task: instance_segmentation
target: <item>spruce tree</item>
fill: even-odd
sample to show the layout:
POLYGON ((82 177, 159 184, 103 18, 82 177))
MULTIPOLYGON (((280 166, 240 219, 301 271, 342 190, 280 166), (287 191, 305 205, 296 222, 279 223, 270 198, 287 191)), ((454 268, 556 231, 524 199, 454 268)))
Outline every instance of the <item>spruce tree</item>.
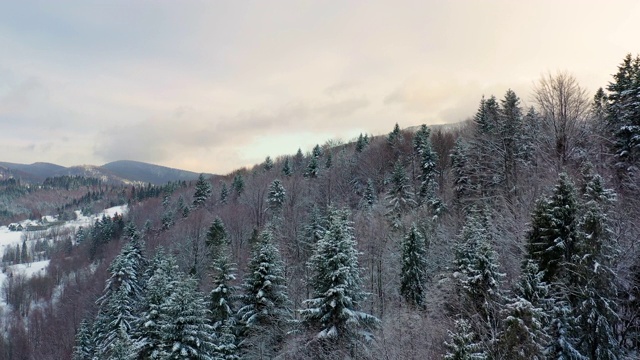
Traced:
POLYGON ((370 335, 369 331, 379 323, 378 319, 371 315, 359 310, 366 295, 361 288, 360 270, 358 264, 356 244, 353 234, 352 223, 348 220, 349 210, 330 209, 327 229, 316 245, 316 249, 309 262, 312 275, 310 279, 310 283, 313 289, 313 297, 305 301, 307 308, 300 310, 304 323, 308 326, 318 339, 325 339, 335 344, 341 342, 352 343, 362 336, 369 339, 370 335))
POLYGON ((227 187, 226 183, 223 182, 221 187, 220 198, 220 203, 224 205, 225 204, 227 204, 228 200, 229 191, 227 187))
POLYGON ((424 309, 425 304, 426 259, 425 239, 418 230, 414 223, 403 239, 402 248, 402 265, 400 293, 408 304, 424 309))
POLYGON ((577 229, 578 223, 578 206, 575 187, 567 174, 562 173, 552 195, 549 199, 544 198, 538 201, 532 216, 531 229, 527 236, 527 244, 528 258, 537 262, 544 274, 544 282, 551 283, 557 281, 559 277, 572 276, 566 265, 570 264, 572 257, 577 254, 578 233, 577 229))
POLYGON ((409 180, 406 174, 402 161, 398 160, 394 167, 390 184, 390 188, 385 198, 388 203, 389 214, 395 219, 399 218, 400 215, 408 211, 408 210, 416 205, 414 198, 414 195, 409 184, 409 180))
POLYGON ((233 181, 231 186, 237 196, 239 196, 244 192, 245 186, 244 180, 242 175, 238 172, 234 177, 233 181))
POLYGON ((281 180, 275 179, 269 187, 267 197, 267 201, 269 208, 273 211, 276 216, 279 216, 282 211, 282 208, 286 199, 286 192, 281 180))
POLYGON ((193 204, 194 207, 198 207, 204 205, 207 200, 211 195, 212 190, 211 183, 205 179, 204 174, 200 174, 197 181, 195 186, 195 190, 193 204))
POLYGON ((623 174, 632 175, 637 169, 637 163, 640 158, 640 100, 640 56, 633 57, 629 53, 618 68, 618 72, 614 76, 614 81, 607 86, 608 93, 607 98, 609 103, 607 108, 609 126, 614 136, 614 142, 613 149, 616 156, 615 164, 623 174))
POLYGON ((319 173, 319 168, 318 159, 316 156, 312 156, 303 175, 308 178, 317 178, 317 177, 319 173))
POLYGON ((143 295, 142 285, 142 279, 145 269, 146 261, 142 253, 142 245, 138 239, 134 238, 124 246, 120 254, 115 257, 108 270, 111 275, 107 282, 102 296, 97 300, 100 310, 95 322, 97 351, 109 352, 110 346, 117 337, 122 326, 129 335, 135 333, 135 327, 139 312, 143 295))
POLYGON ((393 130, 388 134, 387 139, 388 143, 392 146, 396 146, 402 139, 401 138, 401 131, 398 123, 397 122, 394 126, 393 130))
POLYGON ((582 344, 583 353, 594 359, 616 360, 620 358, 621 352, 617 337, 616 330, 619 326, 620 320, 616 312, 617 306, 615 300, 617 296, 616 277, 614 268, 617 249, 609 226, 608 211, 615 199, 615 194, 610 190, 605 188, 602 179, 599 175, 592 175, 587 177, 583 196, 585 213, 580 223, 581 236, 576 270, 581 279, 575 284, 571 284, 577 287, 578 298, 575 312, 578 318, 578 326, 579 330, 578 343, 582 344))
POLYGON ((159 353, 159 358, 176 359, 197 359, 208 360, 212 359, 215 348, 213 333, 213 329, 209 321, 209 316, 205 301, 200 293, 196 290, 197 285, 194 279, 183 275, 173 282, 174 291, 169 296, 161 305, 159 312, 160 333, 163 345, 159 353))
POLYGON ((470 149, 468 143, 461 138, 458 138, 450 155, 453 178, 454 203, 461 211, 465 206, 465 205, 475 193, 475 187, 473 183, 471 167, 469 156, 470 149))
POLYGON ((267 156, 263 165, 263 168, 265 172, 266 172, 270 171, 273 167, 274 165, 273 161, 270 156, 267 156))
POLYGON ((458 297, 456 313, 461 314, 469 321, 476 334, 487 343, 493 343, 496 339, 500 322, 499 309, 504 299, 500 284, 505 275, 498 271, 498 265, 497 256, 490 243, 491 239, 488 219, 473 211, 468 217, 455 246, 454 269, 453 277, 455 290, 458 297))
POLYGON ((206 234, 206 238, 205 243, 208 248, 211 255, 214 260, 217 254, 224 246, 228 245, 229 240, 227 231, 222 220, 218 217, 216 217, 209 228, 206 234))
POLYGON ((319 144, 316 144, 312 150, 312 156, 318 158, 322 156, 323 155, 321 147, 320 148, 319 144))
POLYGON ((370 208, 375 204, 376 200, 376 192, 374 186, 373 181, 371 178, 367 179, 367 184, 365 190, 363 194, 363 199, 364 203, 367 208, 370 208))
POLYGON ((168 347, 163 337, 162 327, 166 318, 163 314, 165 301, 176 291, 175 287, 178 276, 177 264, 174 257, 166 254, 161 247, 152 260, 145 276, 147 279, 143 304, 136 337, 136 341, 139 352, 141 358, 157 358, 160 354, 162 349, 168 347))
POLYGON ((487 359, 487 355, 482 349, 482 345, 478 340, 476 334, 473 332, 469 322, 463 319, 459 319, 455 321, 455 332, 449 331, 449 335, 450 341, 444 343, 448 350, 444 357, 445 360, 483 360, 487 359))
POLYGON ((93 337, 91 333, 91 327, 88 321, 85 318, 81 323, 75 337, 75 345, 73 351, 73 360, 89 360, 94 358, 95 352, 95 345, 93 337))
POLYGON ((418 195, 418 198, 421 204, 425 200, 433 206, 440 203, 436 196, 437 184, 435 179, 436 175, 437 154, 436 154, 431 145, 430 136, 430 130, 423 123, 414 138, 414 150, 418 158, 418 162, 420 169, 420 173, 418 177, 420 184, 418 195))
POLYGON ((293 171, 290 158, 288 157, 286 157, 284 162, 282 170, 282 174, 287 177, 290 177, 293 173, 293 171))
POLYGON ((367 142, 365 138, 361 132, 356 142, 355 150, 357 153, 361 153, 367 145, 367 142))
POLYGON ((499 353, 505 358, 517 360, 545 360, 545 350, 550 339, 545 330, 545 325, 549 319, 547 312, 550 303, 548 298, 549 286, 542 281, 542 276, 536 263, 527 260, 523 266, 523 270, 512 296, 508 297, 502 309, 504 327, 500 332, 497 344, 499 353))
POLYGON ((242 330, 243 339, 242 344, 248 348, 246 356, 257 349, 268 357, 274 356, 279 349, 292 319, 291 306, 288 296, 283 263, 278 250, 274 243, 273 235, 270 230, 264 230, 260 235, 260 239, 254 245, 251 258, 248 265, 247 274, 242 285, 243 293, 240 299, 242 306, 238 312, 242 330))

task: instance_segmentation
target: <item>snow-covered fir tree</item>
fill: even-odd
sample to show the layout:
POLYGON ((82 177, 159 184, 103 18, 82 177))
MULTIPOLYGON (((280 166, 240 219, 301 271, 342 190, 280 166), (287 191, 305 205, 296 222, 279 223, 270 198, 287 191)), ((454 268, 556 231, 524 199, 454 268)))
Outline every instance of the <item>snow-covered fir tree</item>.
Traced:
POLYGON ((90 324, 85 318, 81 323, 75 337, 75 345, 73 351, 73 360, 90 360, 94 358, 95 354, 95 344, 93 336, 91 331, 92 329, 90 324))
POLYGON ((318 176, 319 172, 319 168, 318 157, 312 155, 303 175, 308 178, 315 178, 318 176))
POLYGON ((119 332, 122 326, 128 334, 132 334, 136 331, 135 327, 139 312, 143 295, 142 280, 146 265, 146 261, 142 252, 142 243, 135 237, 124 246, 120 254, 114 258, 108 270, 111 275, 107 282, 102 296, 97 300, 100 310, 94 324, 97 348, 98 352, 108 353, 111 344, 118 336, 119 332))
POLYGON ((620 320, 616 311, 617 307, 615 301, 618 295, 615 277, 615 261, 618 251, 609 223, 608 212, 615 198, 613 191, 604 187, 603 180, 599 175, 591 175, 587 177, 583 195, 585 212, 580 222, 581 237, 578 252, 576 270, 580 277, 579 281, 575 285, 578 298, 575 310, 578 320, 579 334, 578 343, 582 344, 583 353, 592 359, 616 360, 621 358, 621 352, 617 337, 616 330, 620 324, 620 320))
POLYGON ((169 359, 193 359, 212 360, 215 349, 215 340, 213 336, 213 329, 210 324, 208 310, 202 295, 197 289, 196 281, 188 276, 182 275, 172 283, 174 289, 167 299, 161 304, 159 314, 160 334, 162 341, 162 346, 159 352, 159 357, 169 359))
POLYGON ((499 264, 497 260, 497 256, 490 242, 489 219, 473 210, 467 219, 455 246, 453 279, 455 292, 457 296, 457 306, 456 313, 469 321, 475 333, 489 346, 497 340, 499 328, 499 311, 503 296, 500 284, 505 275, 498 271, 499 264))
POLYGON ((227 204, 228 200, 229 192, 227 185, 223 181, 221 188, 220 194, 220 198, 219 200, 222 205, 227 204))
POLYGON ((215 259, 220 250, 222 250, 225 245, 228 245, 229 240, 227 231, 223 222, 219 217, 216 217, 207 231, 206 236, 205 243, 213 260, 215 259))
POLYGON ((245 188, 245 184, 243 176, 239 173, 237 173, 234 177, 233 181, 231 186, 236 196, 239 196, 244 192, 245 188))
POLYGON ((363 195, 363 201, 365 206, 370 209, 375 203, 376 201, 376 193, 372 178, 368 178, 366 186, 363 195))
POLYGON ((151 262, 146 274, 147 281, 146 283, 144 300, 136 336, 136 344, 141 358, 159 358, 161 350, 167 346, 164 341, 162 330, 163 323, 166 319, 162 312, 166 310, 163 306, 169 297, 176 291, 175 286, 178 275, 178 267, 174 257, 165 253, 161 247, 157 252, 151 262))
POLYGON ((287 156, 285 159, 282 170, 282 174, 287 177, 290 177, 293 173, 290 157, 287 156))
POLYGON ((562 173, 551 197, 539 199, 532 216, 531 229, 527 236, 527 257, 536 262, 544 273, 544 282, 553 283, 562 277, 573 276, 567 267, 573 256, 577 254, 577 243, 579 239, 577 229, 579 218, 577 196, 575 186, 567 174, 562 173))
POLYGON ((512 296, 508 296, 501 310, 504 326, 500 333, 497 343, 497 353, 504 358, 516 360, 546 360, 545 351, 550 339, 545 330, 545 324, 550 320, 547 313, 550 303, 548 298, 549 286, 542 281, 542 274, 534 261, 526 261, 523 266, 523 270, 517 283, 512 296))
POLYGON ((309 262, 312 275, 310 282, 313 289, 313 297, 304 302, 308 306, 300 311, 304 323, 315 333, 315 337, 336 344, 342 342, 350 343, 362 337, 371 338, 370 330, 380 322, 377 318, 359 309, 366 296, 361 287, 360 270, 358 263, 358 254, 351 221, 349 219, 350 212, 345 209, 329 209, 328 224, 323 237, 318 242, 314 253, 309 262))
POLYGON ((286 192, 284 187, 282 183, 279 179, 275 179, 270 185, 268 190, 267 199, 269 207, 274 213, 277 217, 281 213, 284 203, 286 199, 286 192))
POLYGON ((273 161, 270 156, 267 156, 264 161, 263 166, 264 171, 268 172, 269 171, 273 168, 274 164, 273 161))
POLYGON ((361 153, 365 148, 368 144, 368 141, 362 133, 360 133, 356 142, 355 149, 356 152, 361 153))
POLYGON ((210 196, 211 198, 212 188, 211 184, 206 178, 205 180, 204 174, 200 174, 196 183, 195 188, 195 192, 193 198, 193 206, 198 207, 204 205, 210 196))
POLYGON ((388 204, 389 214, 396 221, 401 215, 417 205, 416 201, 414 199, 414 194, 409 183, 409 179, 407 175, 402 161, 398 160, 395 164, 390 183, 390 188, 385 198, 388 204))
POLYGON ((425 239, 417 228, 414 223, 408 232, 405 236, 402 243, 402 264, 400 293, 408 304, 421 308, 425 306, 426 280, 426 258, 425 239))
POLYGON ((483 360, 487 359, 486 353, 482 350, 482 346, 478 340, 476 335, 473 331, 469 322, 463 319, 459 319, 455 321, 455 332, 449 331, 449 341, 444 343, 448 350, 444 357, 445 360, 483 360))
POLYGON ((414 150, 417 156, 420 172, 418 176, 420 183, 418 194, 417 193, 420 205, 425 201, 430 204, 440 203, 439 202, 436 197, 437 185, 436 180, 436 166, 438 159, 437 155, 431 146, 430 135, 430 131, 424 123, 416 133, 414 139, 414 150))
POLYGON ((242 306, 238 312, 241 329, 242 340, 241 345, 246 348, 245 357, 251 357, 255 354, 261 354, 267 357, 275 356, 281 345, 288 328, 291 324, 292 316, 291 304, 288 296, 283 263, 274 241, 272 232, 267 228, 261 233, 258 241, 254 246, 242 287, 243 293, 240 299, 242 306))

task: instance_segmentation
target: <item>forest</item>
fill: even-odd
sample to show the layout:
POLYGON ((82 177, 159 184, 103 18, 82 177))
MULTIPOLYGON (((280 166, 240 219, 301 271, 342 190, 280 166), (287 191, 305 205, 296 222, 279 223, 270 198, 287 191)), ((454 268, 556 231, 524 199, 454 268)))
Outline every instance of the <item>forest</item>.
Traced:
MULTIPOLYGON (((640 56, 628 55, 623 59, 609 82, 591 96, 568 71, 544 75, 533 87, 532 107, 525 108, 519 95, 509 89, 500 97, 479 94, 478 111, 460 124, 403 128, 393 118, 387 135, 362 134, 352 141, 330 140, 306 153, 277 157, 212 180, 201 175, 197 182, 108 190, 110 201, 130 204, 125 216, 98 219, 92 227, 70 233, 64 246, 52 249, 46 275, 21 280, 28 296, 1 309, 0 359, 504 359, 639 359, 640 349, 640 204, 640 56)), ((60 179, 47 184, 58 191, 78 191, 78 179, 60 179)), ((87 199, 68 207, 93 205, 90 192, 87 199)), ((7 182, 1 185, 19 191, 19 183, 7 182)), ((81 186, 100 186, 92 181, 81 186)))

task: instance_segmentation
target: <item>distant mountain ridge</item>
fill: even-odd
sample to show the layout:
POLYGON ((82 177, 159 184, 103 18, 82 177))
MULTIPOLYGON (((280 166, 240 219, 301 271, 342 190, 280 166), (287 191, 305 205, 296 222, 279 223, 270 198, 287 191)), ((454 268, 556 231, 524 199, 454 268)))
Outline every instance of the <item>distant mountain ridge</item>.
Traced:
MULTIPOLYGON (((0 162, 0 180, 13 177, 29 183, 40 183, 48 177, 63 176, 82 176, 98 178, 107 183, 123 184, 142 183, 150 183, 158 185, 165 184, 170 181, 190 181, 198 178, 199 173, 142 162, 127 160, 120 160, 105 164, 101 166, 85 165, 66 167, 50 163, 38 162, 31 164, 21 164, 6 162, 0 162)), ((205 174, 211 176, 213 174, 205 174)))

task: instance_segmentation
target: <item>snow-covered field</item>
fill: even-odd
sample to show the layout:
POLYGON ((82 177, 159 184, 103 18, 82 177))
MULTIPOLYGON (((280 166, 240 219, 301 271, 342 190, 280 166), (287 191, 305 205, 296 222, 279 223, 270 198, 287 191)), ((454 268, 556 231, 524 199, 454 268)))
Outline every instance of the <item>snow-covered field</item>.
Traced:
MULTIPOLYGON (((4 297, 2 293, 2 285, 9 274, 21 274, 28 277, 34 276, 36 274, 44 274, 49 263, 49 260, 45 260, 26 264, 19 264, 8 266, 0 272, 0 307, 5 306, 4 297)), ((51 226, 67 229, 74 231, 81 226, 86 228, 94 224, 96 220, 105 215, 112 218, 115 214, 125 214, 128 210, 127 205, 122 205, 103 210, 102 212, 88 216, 82 215, 78 209, 76 212, 77 216, 77 220, 68 221, 62 224, 51 226)), ((22 244, 23 240, 23 234, 28 233, 25 231, 10 231, 7 226, 0 226, 0 258, 9 249, 13 249, 18 244, 22 244)), ((41 221, 27 220, 18 223, 24 227, 28 225, 39 225, 43 223, 50 223, 58 221, 54 216, 44 216, 41 221)), ((31 237, 27 242, 29 244, 40 239, 31 237)), ((38 234, 46 235, 47 230, 32 232, 38 234)))

